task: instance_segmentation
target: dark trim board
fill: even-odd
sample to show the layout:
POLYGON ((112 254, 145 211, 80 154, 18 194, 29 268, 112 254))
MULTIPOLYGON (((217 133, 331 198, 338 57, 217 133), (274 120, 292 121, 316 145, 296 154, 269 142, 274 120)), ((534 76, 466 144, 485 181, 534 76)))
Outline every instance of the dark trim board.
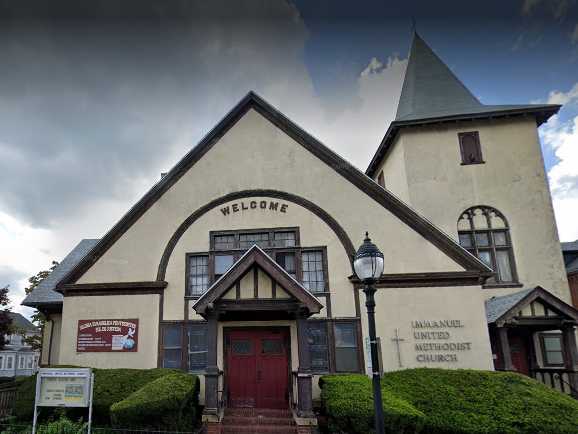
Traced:
MULTIPOLYGON (((455 261, 466 269, 482 272, 491 271, 483 263, 467 252, 452 239, 396 197, 310 135, 253 92, 249 92, 225 117, 150 190, 143 196, 71 271, 62 279, 61 284, 74 283, 174 184, 211 149, 214 144, 250 109, 254 109, 297 142, 358 188, 362 194, 366 194, 437 247, 455 261)), ((240 193, 230 193, 197 210, 188 220, 194 220, 217 204, 234 199, 240 193)), ((170 252, 174 246, 172 238, 162 258, 157 280, 164 278, 164 268, 168 259, 165 254, 170 252)), ((345 250, 355 251, 351 243, 345 250)), ((344 231, 340 239, 349 239, 344 231)), ((309 202, 314 207, 326 214, 321 208, 309 202)), ((276 192, 287 196, 289 193, 276 192)), ((176 236, 176 241, 180 237, 181 233, 176 236)))
POLYGON ((324 306, 315 297, 276 263, 258 246, 254 245, 215 282, 209 288, 193 305, 196 312, 206 316, 207 310, 211 311, 211 306, 216 302, 230 310, 269 310, 294 311, 294 305, 306 308, 311 314, 319 312, 324 306), (232 307, 228 301, 221 298, 228 290, 239 282, 248 273, 252 271, 255 267, 259 267, 263 271, 293 297, 290 305, 284 306, 288 302, 283 299, 272 299, 270 303, 262 299, 256 299, 240 300, 238 295, 232 307))
MULTIPOLYGON (((443 272, 411 273, 383 274, 376 282, 374 287, 381 288, 427 287, 462 286, 476 286, 481 285, 485 277, 490 277, 482 273, 469 271, 459 271, 457 272, 443 272)), ((363 284, 354 276, 350 276, 349 279, 355 285, 361 288, 363 284)))
POLYGON ((578 310, 571 306, 551 293, 539 286, 537 286, 512 306, 500 316, 493 321, 496 325, 501 326, 510 323, 517 325, 527 325, 560 326, 564 323, 578 325, 578 310), (546 315, 542 317, 523 317, 518 314, 525 306, 530 305, 537 300, 541 301, 545 305, 546 315), (555 313, 553 316, 549 312, 555 313))
POLYGON ((62 293, 64 297, 77 296, 86 296, 105 295, 109 296, 122 295, 157 294, 162 293, 168 284, 166 281, 150 281, 148 282, 116 282, 96 283, 74 284, 68 284, 62 285, 56 290, 62 293))

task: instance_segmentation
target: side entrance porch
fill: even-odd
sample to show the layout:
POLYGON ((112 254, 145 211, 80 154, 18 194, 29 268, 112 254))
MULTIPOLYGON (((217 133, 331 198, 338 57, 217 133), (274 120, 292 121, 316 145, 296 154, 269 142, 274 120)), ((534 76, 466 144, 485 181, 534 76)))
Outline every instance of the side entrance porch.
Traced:
POLYGON ((208 328, 207 338, 208 342, 207 365, 205 373, 205 405, 203 419, 209 433, 234 432, 261 432, 308 433, 316 423, 312 403, 312 381, 311 362, 307 344, 307 318, 319 312, 324 307, 315 297, 257 246, 253 246, 193 304, 193 309, 206 319, 208 328))
POLYGON ((536 287, 500 297, 494 297, 486 301, 486 309, 495 368, 497 370, 514 371, 532 377, 548 386, 570 395, 578 399, 578 355, 576 341, 576 327, 578 323, 578 311, 541 287, 536 287))

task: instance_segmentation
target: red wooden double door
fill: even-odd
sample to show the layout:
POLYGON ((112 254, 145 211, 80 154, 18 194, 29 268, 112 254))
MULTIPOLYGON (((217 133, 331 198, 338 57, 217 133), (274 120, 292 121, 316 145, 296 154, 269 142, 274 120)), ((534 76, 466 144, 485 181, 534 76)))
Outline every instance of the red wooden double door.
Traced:
POLYGON ((287 408, 289 396, 289 334, 287 329, 283 328, 256 328, 233 329, 228 331, 225 341, 226 349, 226 370, 225 377, 228 399, 228 405, 232 407, 287 408))

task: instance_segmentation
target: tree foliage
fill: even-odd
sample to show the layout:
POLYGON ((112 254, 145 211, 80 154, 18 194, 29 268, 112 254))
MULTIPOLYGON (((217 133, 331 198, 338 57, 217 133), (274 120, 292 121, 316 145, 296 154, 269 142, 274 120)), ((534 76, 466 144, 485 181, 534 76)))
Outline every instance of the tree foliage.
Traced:
POLYGON ((12 323, 11 319, 9 315, 9 311, 8 306, 10 302, 8 295, 9 289, 8 285, 0 289, 0 350, 4 348, 6 341, 5 336, 11 333, 12 323))
MULTIPOLYGON (((36 275, 32 276, 28 279, 29 285, 25 289, 25 294, 30 294, 38 285, 42 280, 49 276, 58 264, 58 261, 52 261, 50 268, 47 270, 39 271, 36 275)), ((31 346, 33 350, 40 350, 42 345, 42 335, 35 335, 33 336, 24 336, 24 341, 27 345, 31 346)), ((36 310, 30 320, 42 330, 44 329, 46 318, 42 312, 36 310)))

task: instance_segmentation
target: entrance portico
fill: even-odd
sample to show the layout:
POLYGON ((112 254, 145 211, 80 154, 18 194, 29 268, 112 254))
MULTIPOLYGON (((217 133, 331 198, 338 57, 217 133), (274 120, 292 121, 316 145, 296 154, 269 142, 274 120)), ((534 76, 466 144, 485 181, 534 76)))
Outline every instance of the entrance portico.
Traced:
POLYGON ((542 288, 537 287, 500 297, 495 297, 486 301, 486 308, 493 351, 495 355, 495 369, 499 370, 514 371, 530 376, 543 383, 578 398, 578 356, 576 346, 576 327, 578 323, 578 311, 542 288))
POLYGON ((225 407, 274 408, 289 408, 290 402, 295 403, 295 414, 301 418, 312 418, 312 376, 310 366, 310 357, 306 343, 306 321, 309 316, 320 312, 323 306, 311 293, 274 261, 258 246, 254 245, 233 264, 193 305, 193 309, 208 321, 208 350, 205 380, 205 400, 204 421, 209 422, 220 422, 225 407))

